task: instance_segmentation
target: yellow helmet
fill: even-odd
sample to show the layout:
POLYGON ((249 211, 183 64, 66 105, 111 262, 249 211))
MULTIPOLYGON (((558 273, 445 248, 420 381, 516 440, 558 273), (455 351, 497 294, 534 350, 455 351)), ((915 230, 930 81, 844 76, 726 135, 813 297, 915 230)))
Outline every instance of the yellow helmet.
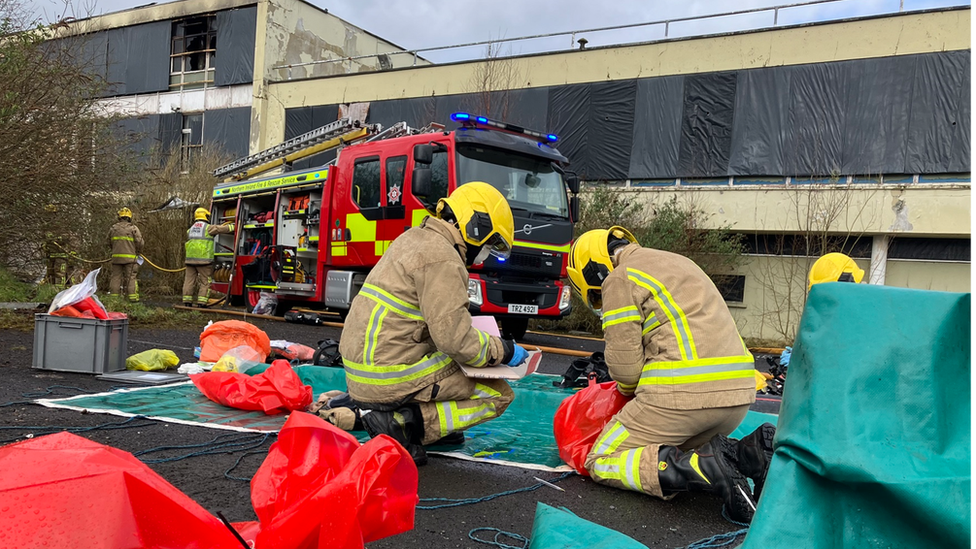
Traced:
POLYGON ((467 265, 482 264, 490 254, 503 261, 509 257, 514 239, 514 218, 507 200, 496 188, 485 182, 470 182, 460 186, 447 197, 438 200, 435 212, 438 218, 454 221, 461 233, 463 239, 468 245, 467 265))
POLYGON ((808 290, 815 284, 826 282, 832 282, 836 281, 860 283, 864 275, 864 271, 858 267, 854 260, 842 253, 829 253, 819 258, 813 265, 810 271, 809 276, 808 290))
POLYGON ((197 208, 194 213, 194 220, 202 220, 206 221, 209 219, 210 213, 209 211, 203 208, 197 208))
POLYGON ((614 226, 609 229, 598 229, 589 231, 580 236, 573 244, 570 253, 567 270, 571 284, 581 298, 596 314, 600 315, 602 307, 602 283, 614 268, 609 251, 611 241, 625 241, 631 243, 639 243, 629 230, 619 226, 614 226))
POLYGON ((131 211, 128 207, 124 207, 119 210, 118 209, 118 214, 117 214, 119 218, 127 218, 131 219, 132 217, 132 213, 131 211))

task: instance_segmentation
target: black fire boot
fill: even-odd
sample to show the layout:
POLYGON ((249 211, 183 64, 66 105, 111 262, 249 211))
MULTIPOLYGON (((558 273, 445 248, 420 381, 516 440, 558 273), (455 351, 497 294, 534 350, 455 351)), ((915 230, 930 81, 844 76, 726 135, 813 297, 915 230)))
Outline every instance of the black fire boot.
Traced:
POLYGON ((755 483, 755 497, 758 501, 764 486, 773 453, 773 440, 776 430, 775 426, 770 423, 765 423, 748 435, 744 437, 736 443, 736 454, 737 468, 755 483))
POLYGON ((427 455, 421 443, 424 429, 422 416, 418 405, 407 405, 393 412, 388 412, 373 410, 361 415, 362 422, 371 439, 381 434, 386 434, 401 444, 409 453, 418 467, 427 464, 427 455))
POLYGON ((755 503, 746 478, 736 468, 733 461, 727 457, 727 451, 732 449, 730 440, 720 435, 716 435, 708 443, 694 451, 685 453, 672 446, 662 446, 659 451, 658 477, 664 495, 685 491, 700 491, 720 496, 724 500, 727 511, 733 520, 747 523, 751 521, 755 510, 755 503))
POLYGON ((461 431, 453 432, 443 437, 431 445, 456 446, 460 446, 464 444, 465 440, 465 436, 462 430, 461 431))

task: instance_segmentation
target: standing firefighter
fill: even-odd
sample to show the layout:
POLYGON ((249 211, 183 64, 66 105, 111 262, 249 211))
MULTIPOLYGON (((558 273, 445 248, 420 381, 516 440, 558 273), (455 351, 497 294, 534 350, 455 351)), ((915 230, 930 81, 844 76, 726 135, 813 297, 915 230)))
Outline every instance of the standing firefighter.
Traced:
POLYGON ((210 225, 209 220, 209 211, 203 208, 197 208, 194 213, 194 223, 187 231, 188 239, 185 245, 185 274, 182 299, 185 306, 193 306, 194 302, 199 307, 205 307, 208 303, 209 289, 213 272, 214 252, 214 237, 218 234, 225 234, 234 232, 234 225, 230 223, 219 225, 210 225))
POLYGON ((464 375, 457 363, 478 367, 502 364, 516 366, 524 361, 528 353, 513 341, 491 336, 473 327, 468 308, 468 266, 483 262, 490 254, 505 259, 510 252, 514 234, 513 216, 505 198, 492 186, 477 181, 460 186, 450 197, 438 200, 435 217, 427 217, 421 225, 407 231, 393 242, 366 279, 349 312, 340 345, 350 397, 361 409, 361 422, 372 437, 385 433, 400 442, 409 452, 418 466, 427 463, 423 445, 435 443, 464 443, 463 430, 501 415, 515 396, 504 379, 471 379, 464 375))
POLYGON ((138 228, 132 221, 132 213, 129 208, 124 207, 118 211, 118 222, 113 225, 109 232, 109 242, 111 249, 111 274, 109 295, 118 297, 120 291, 132 302, 138 302, 139 298, 136 280, 138 268, 138 258, 142 251, 144 245, 144 241, 138 228))
POLYGON ((46 267, 46 271, 44 282, 55 286, 60 289, 66 287, 69 268, 68 262, 70 258, 65 246, 65 239, 62 237, 56 237, 53 233, 47 232, 41 250, 45 257, 46 267))
POLYGON ((733 520, 750 521, 772 456, 773 426, 767 423, 739 442, 726 438, 740 423, 755 399, 754 360, 744 344, 720 293, 705 273, 688 258, 668 252, 641 247, 631 233, 620 226, 604 230, 592 230, 581 236, 571 248, 568 271, 572 284, 582 298, 603 320, 608 370, 622 395, 634 397, 606 425, 587 457, 585 467, 597 482, 666 499, 681 491, 701 491, 722 497, 733 520), (756 482, 755 498, 746 480, 747 475, 756 482))

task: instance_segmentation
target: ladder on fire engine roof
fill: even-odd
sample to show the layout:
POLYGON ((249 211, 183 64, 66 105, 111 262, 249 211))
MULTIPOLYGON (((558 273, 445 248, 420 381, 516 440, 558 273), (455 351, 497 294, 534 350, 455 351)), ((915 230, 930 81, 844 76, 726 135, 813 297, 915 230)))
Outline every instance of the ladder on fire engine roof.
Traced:
POLYGON ((384 130, 380 124, 365 125, 357 121, 344 118, 331 123, 289 140, 279 145, 240 159, 214 170, 213 174, 218 177, 228 176, 224 181, 237 181, 248 178, 276 167, 325 151, 363 140, 369 142, 416 134, 437 132, 445 129, 444 125, 432 122, 423 128, 417 129, 409 127, 405 122, 399 122, 384 130))
POLYGON ((321 152, 359 141, 381 132, 383 127, 379 124, 366 124, 346 118, 342 118, 334 122, 288 140, 278 145, 234 161, 213 171, 215 177, 226 177, 225 181, 237 181, 249 178, 263 172, 321 152))

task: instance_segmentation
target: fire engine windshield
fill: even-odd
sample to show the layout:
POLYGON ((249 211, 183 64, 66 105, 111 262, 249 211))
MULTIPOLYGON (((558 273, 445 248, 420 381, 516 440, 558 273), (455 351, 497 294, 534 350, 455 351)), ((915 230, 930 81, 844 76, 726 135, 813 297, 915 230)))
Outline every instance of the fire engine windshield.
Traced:
POLYGON ((475 181, 482 181, 490 184, 499 190, 508 200, 513 210, 523 210, 529 212, 530 216, 535 214, 564 217, 568 217, 568 209, 566 189, 561 175, 555 171, 550 161, 499 149, 460 144, 457 148, 457 181, 459 185, 475 181))

